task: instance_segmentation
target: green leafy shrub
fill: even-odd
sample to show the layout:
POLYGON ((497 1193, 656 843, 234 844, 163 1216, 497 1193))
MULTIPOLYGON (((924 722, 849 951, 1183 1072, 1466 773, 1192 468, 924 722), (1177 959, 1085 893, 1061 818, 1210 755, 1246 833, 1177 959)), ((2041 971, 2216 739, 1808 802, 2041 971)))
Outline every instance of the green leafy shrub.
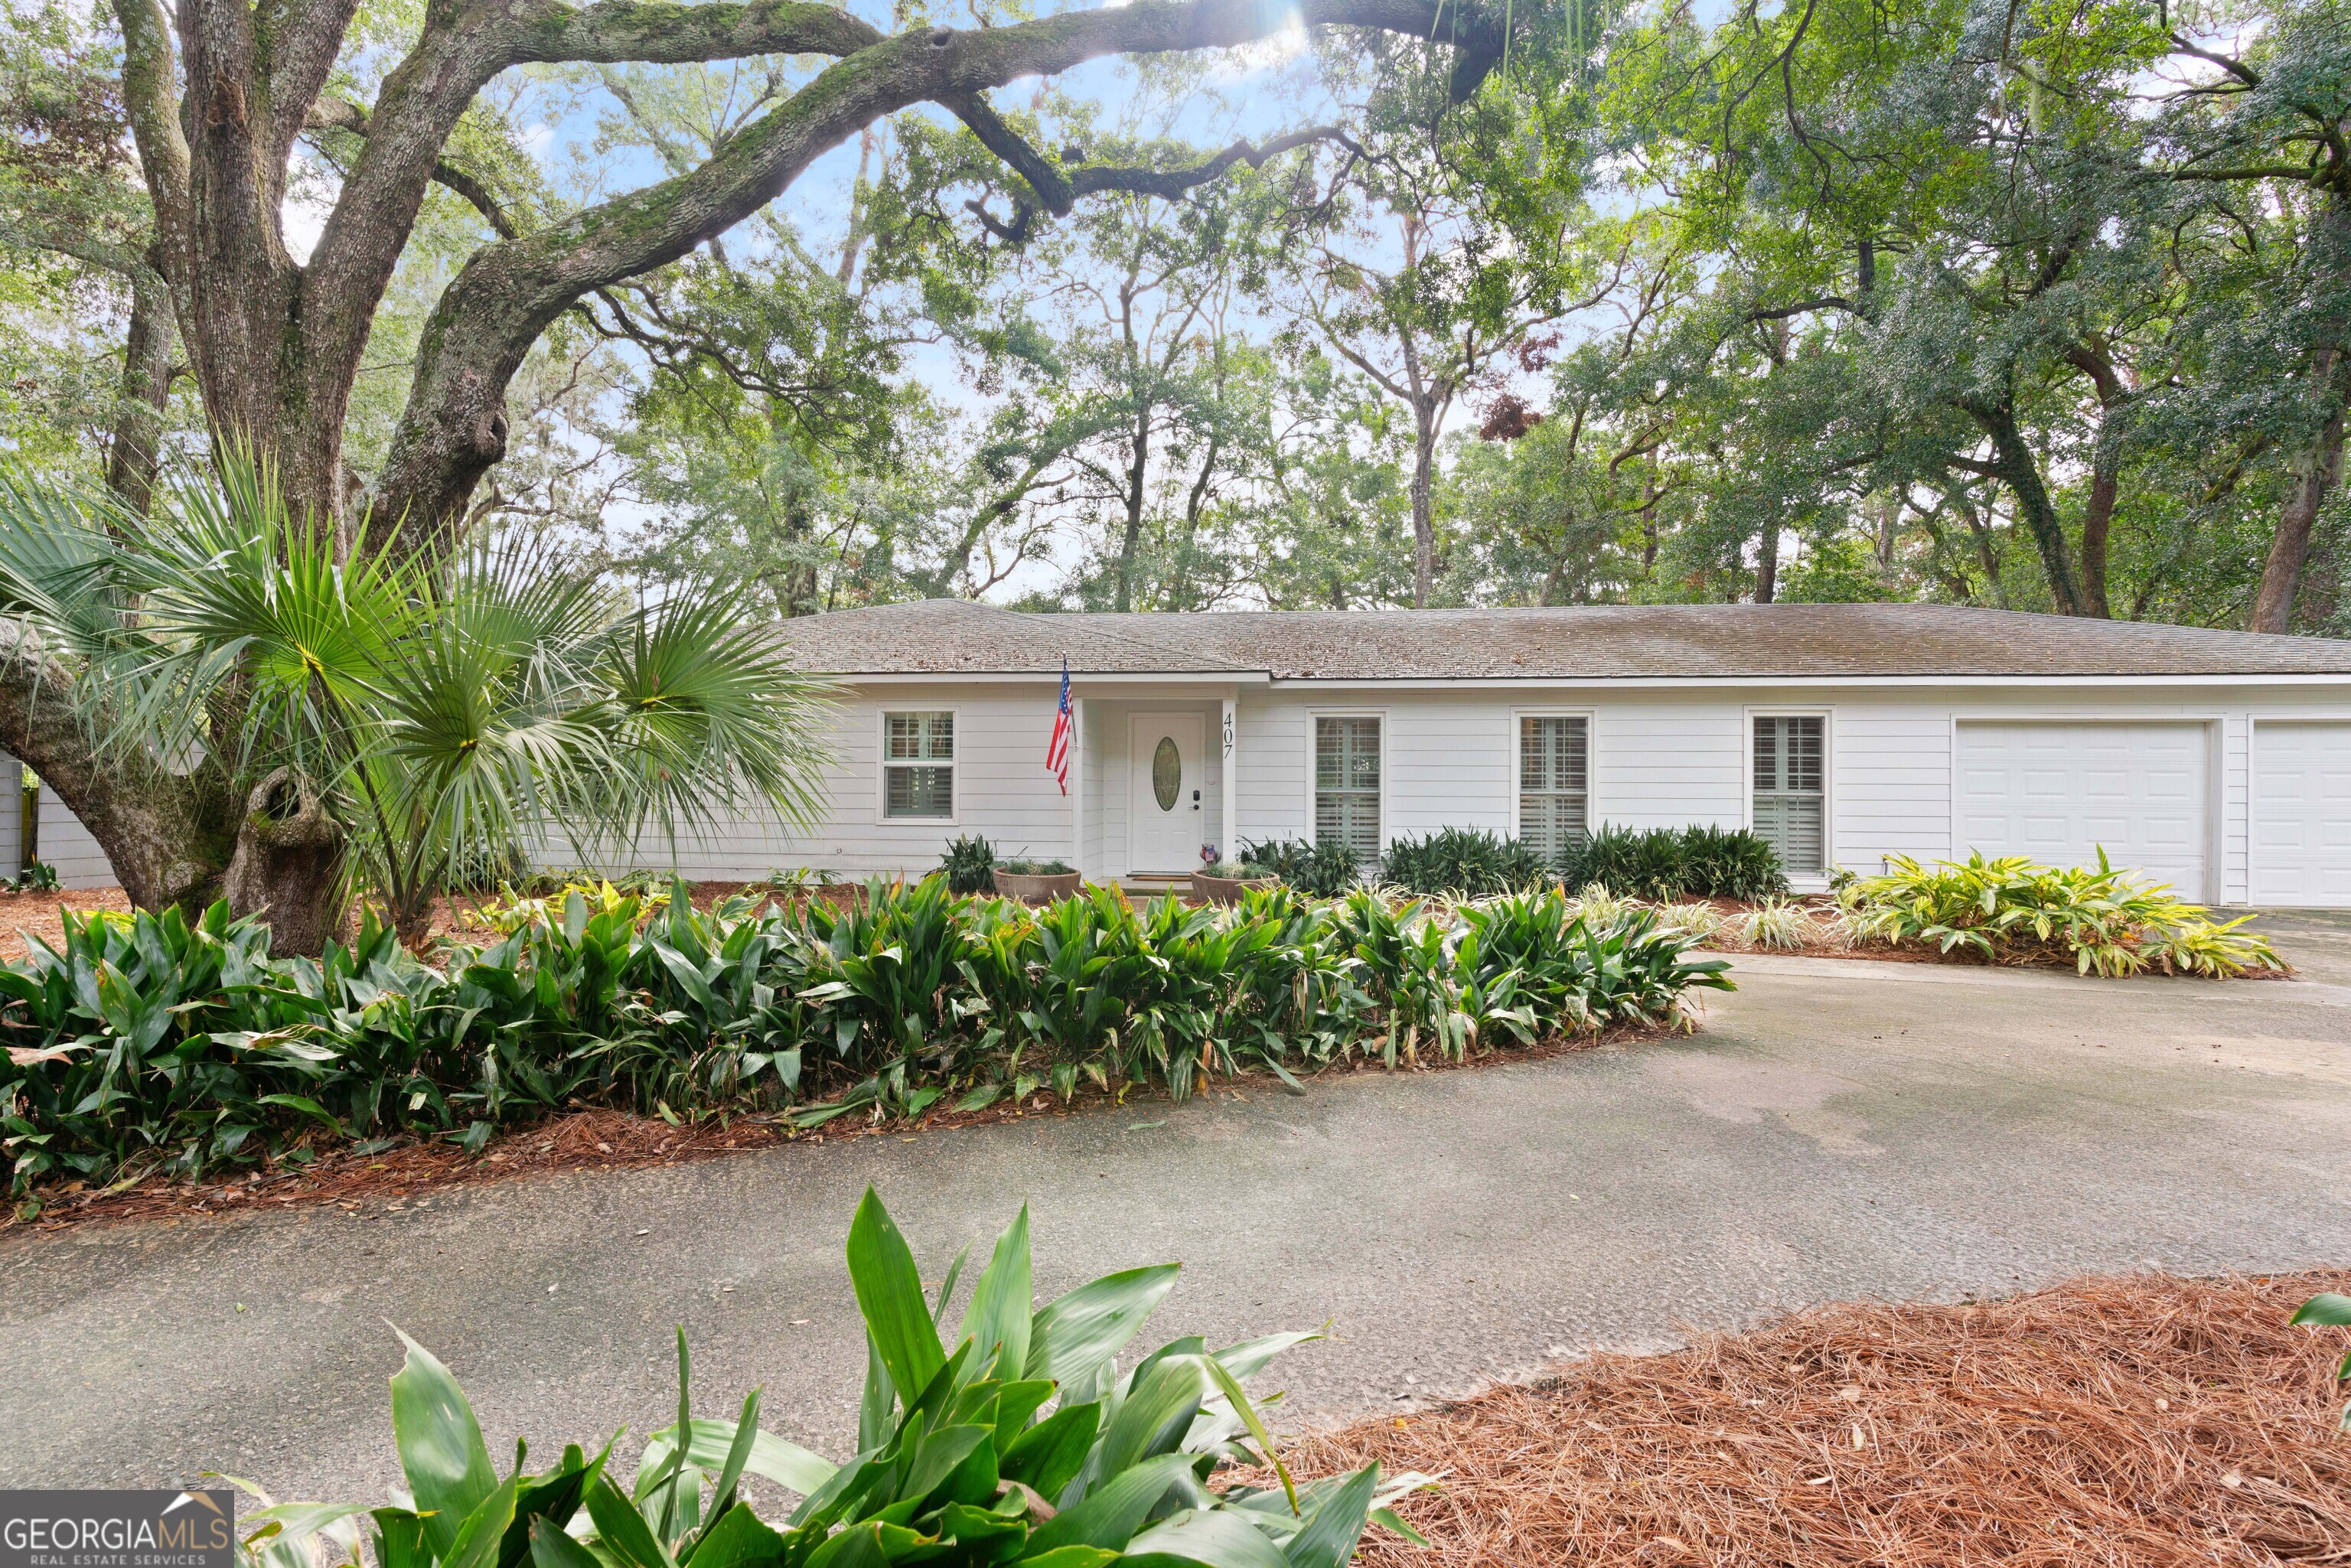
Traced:
POLYGON ((1691 824, 1678 831, 1681 863, 1680 894, 1685 897, 1723 897, 1752 902, 1787 894, 1790 888, 1776 850, 1750 830, 1691 824))
POLYGON ((1303 840, 1243 843, 1240 861, 1251 875, 1273 876, 1296 890, 1317 897, 1336 898, 1362 881, 1362 869, 1350 851, 1336 840, 1317 843, 1303 840))
POLYGON ((1890 857, 1887 874, 1855 878, 1838 893, 1855 940, 1931 944, 1946 953, 1964 947, 1991 960, 2070 960, 2083 974, 2126 975, 2154 967, 2168 972, 2231 977, 2255 967, 2284 967, 2268 939, 2242 928, 2252 916, 2216 925, 2205 907, 2179 900, 2168 887, 2142 882, 2112 867, 2102 848, 2097 869, 2051 867, 2021 856, 1921 863, 1904 856, 1890 857))
POLYGON ((1750 830, 1694 825, 1680 829, 1635 830, 1604 824, 1562 862, 1562 882, 1570 886, 1603 885, 1620 895, 1656 900, 1723 897, 1751 901, 1790 891, 1775 850, 1750 830))
POLYGON ((999 861, 995 863, 993 870, 1015 875, 1034 876, 1070 875, 1074 868, 1057 859, 1041 860, 1019 858, 999 861))
POLYGON ((1552 873, 1538 852, 1522 841, 1483 830, 1450 827, 1419 839, 1401 836, 1391 842, 1383 860, 1384 879, 1405 892, 1417 895, 1479 898, 1540 887, 1551 880, 1552 873))
POLYGON ((967 894, 996 892, 992 873, 998 862, 994 847, 982 836, 966 834, 949 841, 940 867, 951 892, 967 894))
POLYGON ((790 869, 772 868, 760 884, 764 890, 789 897, 800 897, 820 890, 839 885, 841 878, 830 868, 803 866, 790 869))
POLYGON ((1604 824, 1562 860, 1562 883, 1579 887, 1600 885, 1621 896, 1666 899, 1682 897, 1682 860, 1678 832, 1669 829, 1637 830, 1604 824))
POLYGON ((1007 1095, 1152 1084, 1185 1097, 1201 1076, 1264 1068, 1283 1075, 1430 1039, 1452 1055, 1628 1020, 1671 1021, 1690 987, 1728 987, 1719 960, 1691 961, 1688 936, 1662 929, 1646 911, 1573 904, 1554 890, 1441 913, 1359 889, 1336 904, 1282 887, 1249 890, 1233 908, 1189 908, 1168 897, 1138 908, 1110 886, 1031 912, 1002 899, 956 894, 937 875, 912 884, 870 883, 853 901, 805 900, 779 908, 738 896, 700 911, 676 887, 660 908, 603 883, 529 904, 495 945, 445 944, 428 965, 372 920, 317 959, 270 957, 265 928, 216 906, 193 924, 177 914, 65 915, 61 943, 0 969, 0 1172, 17 1194, 53 1176, 99 1180, 304 1158, 328 1139, 447 1137, 478 1150, 497 1128, 583 1103, 680 1116, 727 1108, 786 1112, 805 1125, 852 1112, 915 1116, 943 1101, 975 1108, 1007 1095))
POLYGON ((61 879, 54 867, 37 859, 25 865, 16 875, 12 885, 17 891, 54 892, 61 889, 61 879))
POLYGON ((1100 1568, 1113 1562, 1277 1568, 1343 1568, 1373 1520, 1419 1542, 1389 1504, 1428 1479, 1364 1469, 1296 1486, 1243 1385, 1282 1351, 1318 1335, 1282 1333, 1210 1352, 1199 1337, 1173 1339, 1122 1374, 1116 1359, 1175 1284, 1176 1264, 1110 1274, 1034 1310, 1027 1209, 1000 1235, 952 1335, 946 1329, 965 1259, 956 1259, 933 1302, 909 1246, 870 1188, 849 1230, 847 1261, 869 1347, 855 1456, 839 1466, 759 1427, 761 1392, 752 1390, 732 1419, 693 1415, 688 1350, 679 1330, 677 1419, 647 1438, 632 1481, 572 1444, 549 1471, 523 1473, 531 1447, 517 1444, 514 1473, 499 1478, 468 1401, 444 1364, 403 1334, 405 1365, 392 1380, 392 1428, 407 1492, 382 1507, 287 1503, 246 1516, 250 1568, 309 1568, 314 1560, 360 1560, 359 1537, 369 1532, 375 1563, 411 1568, 879 1568, 905 1563, 973 1568, 1020 1562, 1044 1568, 1100 1568), (771 1481, 801 1500, 787 1517, 763 1521, 740 1493, 746 1476, 771 1481), (1273 1468, 1279 1487, 1209 1489, 1217 1469, 1232 1462, 1273 1468))

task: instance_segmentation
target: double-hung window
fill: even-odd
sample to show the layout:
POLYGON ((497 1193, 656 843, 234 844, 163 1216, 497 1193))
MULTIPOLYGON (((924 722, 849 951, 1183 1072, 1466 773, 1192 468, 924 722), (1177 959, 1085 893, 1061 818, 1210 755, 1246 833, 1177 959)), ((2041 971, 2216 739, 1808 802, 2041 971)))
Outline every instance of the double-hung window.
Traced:
POLYGON ((1816 716, 1757 716, 1753 720, 1753 830, 1778 852, 1784 872, 1795 876, 1818 875, 1825 867, 1824 719, 1816 716))
POLYGON ((1315 721, 1315 779, 1314 820, 1317 842, 1342 842, 1361 863, 1376 860, 1381 849, 1381 720, 1375 716, 1316 716, 1315 721))
POLYGON ((952 711, 886 712, 883 716, 883 814, 885 818, 952 820, 955 813, 955 716, 952 711))
POLYGON ((1519 835, 1548 862, 1556 862, 1584 841, 1587 832, 1588 768, 1588 721, 1583 716, 1521 716, 1519 731, 1519 835))

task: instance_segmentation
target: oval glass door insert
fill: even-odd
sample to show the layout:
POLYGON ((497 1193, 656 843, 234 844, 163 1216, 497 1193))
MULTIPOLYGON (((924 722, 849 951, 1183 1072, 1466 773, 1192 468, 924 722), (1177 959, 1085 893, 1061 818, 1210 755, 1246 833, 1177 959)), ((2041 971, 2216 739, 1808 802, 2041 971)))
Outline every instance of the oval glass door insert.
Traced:
POLYGON ((1181 760, 1179 748, 1172 737, 1163 737, 1155 750, 1152 768, 1152 787, 1156 803, 1163 811, 1173 811, 1176 808, 1181 785, 1181 760))

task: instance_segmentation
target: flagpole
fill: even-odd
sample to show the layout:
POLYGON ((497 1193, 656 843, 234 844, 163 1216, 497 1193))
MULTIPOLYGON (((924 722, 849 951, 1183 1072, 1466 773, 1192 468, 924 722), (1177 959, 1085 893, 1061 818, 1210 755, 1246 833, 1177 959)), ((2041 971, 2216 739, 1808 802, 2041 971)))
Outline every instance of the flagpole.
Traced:
POLYGON ((1084 856, 1084 822, 1085 777, 1084 772, 1085 699, 1073 694, 1071 699, 1071 730, 1069 764, 1071 777, 1070 810, 1071 829, 1071 852, 1070 863, 1080 874, 1082 882, 1088 871, 1084 856))

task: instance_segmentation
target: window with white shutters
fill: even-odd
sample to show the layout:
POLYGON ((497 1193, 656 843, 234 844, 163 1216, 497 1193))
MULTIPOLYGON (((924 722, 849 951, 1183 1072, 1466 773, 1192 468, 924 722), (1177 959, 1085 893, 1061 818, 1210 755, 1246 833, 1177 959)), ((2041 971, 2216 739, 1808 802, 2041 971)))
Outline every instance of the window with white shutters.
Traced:
POLYGON ((1376 860, 1381 849, 1381 719, 1369 716, 1318 716, 1315 721, 1315 835, 1318 842, 1342 841, 1362 863, 1376 860))
POLYGON ((1520 723, 1519 835, 1548 862, 1555 862, 1585 841, 1587 829, 1588 732, 1584 716, 1522 716, 1520 723))
POLYGON ((883 716, 884 818, 953 819, 954 812, 955 715, 950 711, 886 713, 883 716))
POLYGON ((1753 763, 1753 829, 1778 852, 1784 870, 1792 875, 1816 875, 1825 868, 1824 719, 1810 716, 1771 716, 1754 718, 1753 763))

